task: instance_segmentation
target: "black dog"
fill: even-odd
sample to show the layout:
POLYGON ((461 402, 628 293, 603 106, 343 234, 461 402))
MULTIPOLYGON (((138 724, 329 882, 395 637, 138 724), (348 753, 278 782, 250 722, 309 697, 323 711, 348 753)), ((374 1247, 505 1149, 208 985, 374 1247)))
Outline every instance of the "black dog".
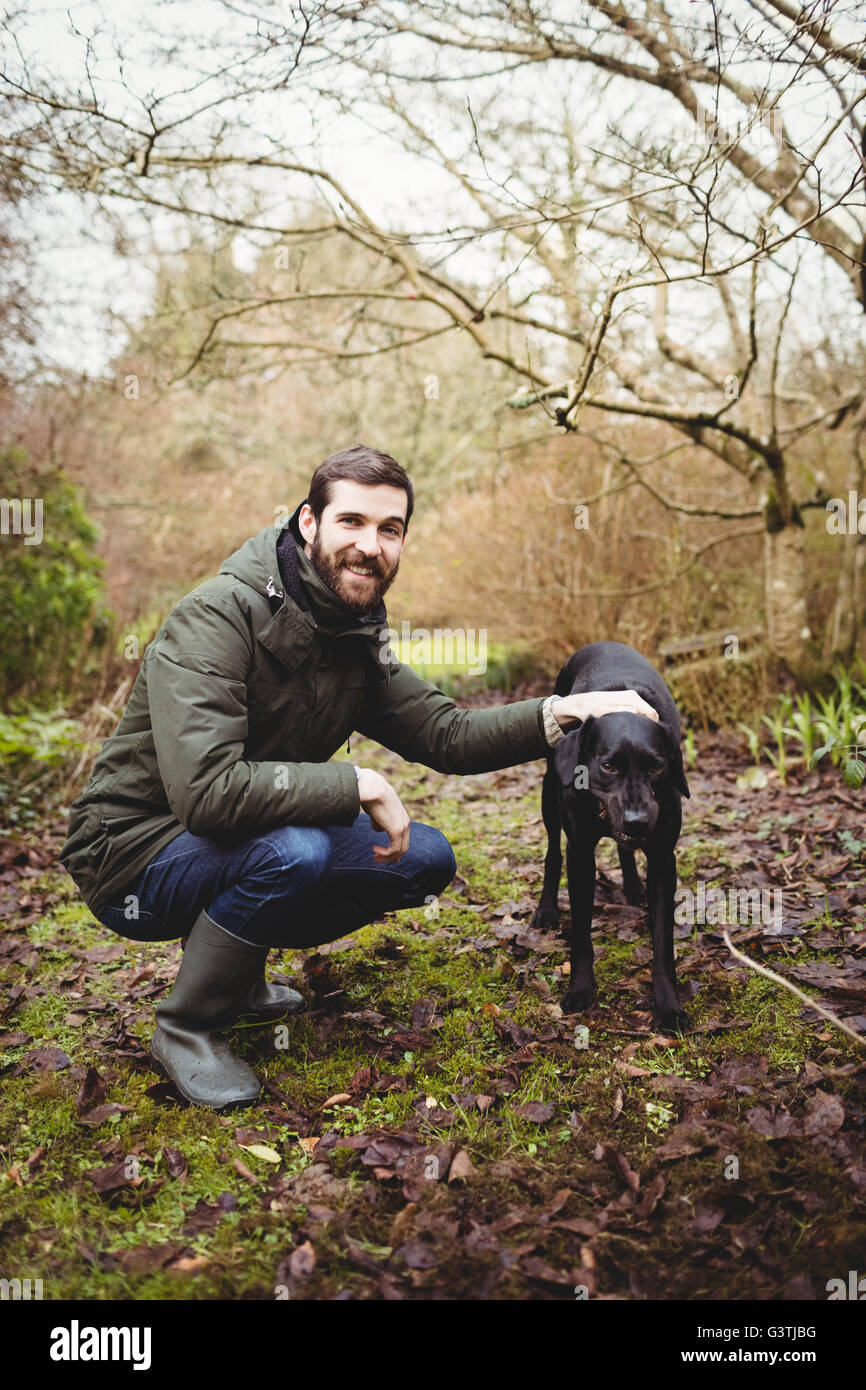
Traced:
POLYGON ((558 695, 595 690, 635 690, 660 715, 658 723, 643 715, 621 711, 587 719, 552 749, 542 787, 542 815, 549 838, 542 895, 531 925, 547 930, 558 926, 557 897, 562 864, 560 836, 563 827, 567 838, 566 862, 571 913, 571 975, 562 1005, 564 1012, 580 1012, 590 1007, 596 997, 591 930, 595 884, 595 846, 605 834, 616 839, 627 902, 637 906, 643 897, 634 857, 636 847, 646 851, 646 894, 653 946, 653 1015, 655 1026, 666 1032, 683 1030, 689 1022, 678 997, 674 963, 673 918, 677 876, 675 850, 681 827, 681 794, 689 797, 680 747, 680 723, 677 709, 665 683, 647 660, 634 649, 618 642, 598 642, 576 651, 560 672, 554 691, 558 695))

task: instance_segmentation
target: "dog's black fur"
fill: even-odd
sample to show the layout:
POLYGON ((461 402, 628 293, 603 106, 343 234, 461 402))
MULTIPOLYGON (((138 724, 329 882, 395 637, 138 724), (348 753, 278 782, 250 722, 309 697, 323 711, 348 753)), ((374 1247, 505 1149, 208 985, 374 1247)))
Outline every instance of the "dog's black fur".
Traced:
POLYGON ((681 795, 689 796, 681 755, 679 714, 666 684, 647 660, 633 648, 617 642, 598 642, 579 649, 564 666, 554 687, 557 695, 598 690, 635 690, 659 715, 658 723, 643 715, 621 712, 588 718, 551 749, 542 789, 542 815, 549 838, 542 895, 532 925, 546 930, 558 926, 557 897, 562 864, 560 833, 564 828, 567 841, 566 860, 571 917, 571 975, 562 1005, 564 1012, 582 1012, 592 1005, 596 991, 591 934, 596 872, 594 847, 605 834, 616 840, 627 901, 635 906, 644 900, 633 851, 641 847, 647 856, 646 897, 653 944, 653 1016, 655 1026, 666 1032, 683 1030, 689 1023, 678 996, 674 962, 673 917, 677 876, 675 850, 681 827, 681 795))

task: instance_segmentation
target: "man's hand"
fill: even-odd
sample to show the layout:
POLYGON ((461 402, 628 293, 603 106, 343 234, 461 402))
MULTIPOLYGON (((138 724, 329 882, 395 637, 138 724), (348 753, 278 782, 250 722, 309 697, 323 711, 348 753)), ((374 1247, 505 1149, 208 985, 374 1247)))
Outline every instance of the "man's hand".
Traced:
POLYGON ((360 768, 358 779, 358 791, 362 807, 369 815, 374 828, 389 834, 390 846, 373 845, 373 856, 379 862, 396 862, 409 850, 410 818, 396 793, 383 776, 373 770, 360 768))
POLYGON ((590 716, 600 717, 611 712, 623 711, 639 714, 658 722, 659 718, 658 712, 634 690, 618 691, 594 691, 577 693, 563 697, 551 705, 551 712, 556 722, 565 730, 576 721, 583 721, 590 716))

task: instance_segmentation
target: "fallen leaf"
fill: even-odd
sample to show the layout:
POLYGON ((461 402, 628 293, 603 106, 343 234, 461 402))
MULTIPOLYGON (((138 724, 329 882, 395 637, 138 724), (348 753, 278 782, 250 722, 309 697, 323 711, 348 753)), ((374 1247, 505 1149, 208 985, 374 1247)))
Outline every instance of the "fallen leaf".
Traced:
POLYGON ((280 1154, 270 1147, 262 1144, 251 1144, 247 1145, 240 1145, 241 1148, 258 1158, 269 1163, 279 1164, 282 1160, 280 1154))
POLYGON ((293 1279, 304 1279, 309 1277, 314 1271, 316 1264, 316 1255, 314 1247, 308 1239, 293 1251, 289 1263, 290 1271, 293 1279))
POLYGON ((529 1101, 515 1108, 514 1113, 518 1116, 531 1122, 540 1124, 548 1121, 554 1116, 554 1109, 552 1105, 536 1101, 529 1101))
POLYGON ((115 1102, 97 1106, 85 1113, 77 1116, 77 1124, 93 1127, 101 1124, 107 1119, 114 1115, 129 1112, 133 1107, 115 1102))
POLYGON ((451 1163, 448 1173, 447 1180, 449 1184, 454 1181, 465 1179, 474 1174, 475 1170, 467 1151, 461 1148, 456 1153, 451 1163))
POLYGON ((603 1157, 611 1171, 633 1192, 637 1192, 640 1185, 640 1175, 632 1169, 623 1153, 612 1145, 603 1145, 603 1157))
POLYGON ((841 1128, 845 1118, 844 1106, 836 1096, 821 1091, 817 1091, 806 1107, 803 1123, 804 1131, 807 1135, 823 1134, 827 1135, 835 1133, 841 1128))

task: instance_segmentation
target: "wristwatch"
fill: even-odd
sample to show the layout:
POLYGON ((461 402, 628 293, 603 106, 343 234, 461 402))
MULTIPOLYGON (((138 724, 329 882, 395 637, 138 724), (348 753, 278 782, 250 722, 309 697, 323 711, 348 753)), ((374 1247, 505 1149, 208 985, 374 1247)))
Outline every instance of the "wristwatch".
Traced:
POLYGON ((554 746, 566 736, 565 732, 553 717, 552 705, 563 697, 554 695, 546 699, 542 707, 542 714, 545 736, 549 746, 554 746))

